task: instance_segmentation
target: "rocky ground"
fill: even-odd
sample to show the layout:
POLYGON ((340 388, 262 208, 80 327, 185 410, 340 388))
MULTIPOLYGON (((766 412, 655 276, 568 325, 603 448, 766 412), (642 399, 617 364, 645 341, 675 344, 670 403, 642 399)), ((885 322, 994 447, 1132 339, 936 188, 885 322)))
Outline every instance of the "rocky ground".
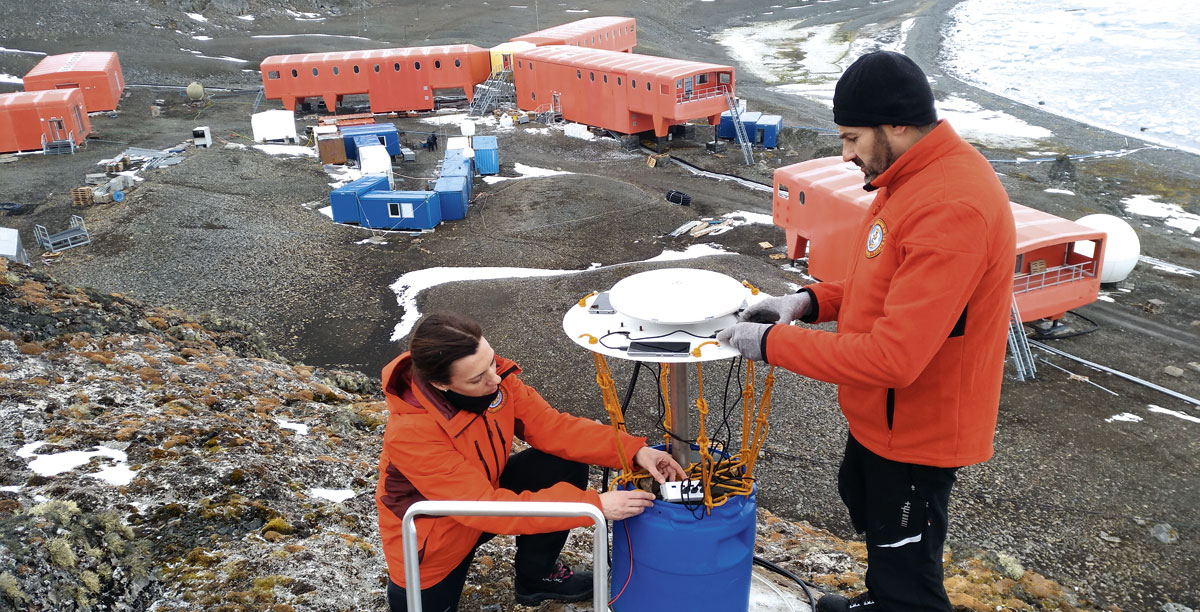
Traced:
MULTIPOLYGON (((382 559, 347 539, 295 543, 329 529, 371 542, 370 496, 353 479, 372 482, 373 390, 342 388, 328 381, 340 369, 371 377, 404 346, 389 337, 406 312, 389 286, 407 272, 436 267, 512 266, 577 272, 547 279, 506 278, 439 285, 416 296, 419 310, 459 309, 482 321, 494 346, 524 364, 529 380, 559 408, 601 419, 590 360, 558 330, 568 303, 637 271, 680 264, 637 263, 663 252, 708 243, 729 253, 683 263, 746 279, 774 294, 806 281, 805 270, 768 257, 781 251, 783 233, 771 225, 745 224, 718 236, 671 238, 668 232, 693 219, 771 210, 767 195, 729 182, 695 177, 675 165, 645 166, 646 155, 606 138, 584 142, 534 124, 499 133, 503 176, 516 177, 516 163, 574 174, 483 184, 467 218, 420 236, 392 235, 362 244, 371 232, 332 224, 315 209, 325 204, 331 179, 309 155, 270 155, 247 147, 250 124, 258 59, 276 53, 470 41, 485 47, 534 28, 517 8, 446 5, 437 11, 411 3, 367 4, 366 28, 357 2, 168 1, 121 4, 62 2, 0 4, 0 47, 53 53, 98 48, 119 50, 128 82, 158 85, 129 88, 116 116, 94 115, 95 137, 77 156, 27 157, 0 166, 0 202, 19 202, 26 214, 0 218, 0 225, 19 228, 39 274, 47 273, 92 295, 125 294, 112 303, 138 312, 161 303, 166 330, 123 322, 116 340, 89 340, 82 351, 147 354, 158 366, 134 355, 96 366, 114 369, 87 384, 71 384, 49 355, 76 351, 62 331, 38 336, 4 322, 22 344, 51 341, 53 349, 32 357, 5 341, 6 404, 25 414, 0 441, 17 492, 2 493, 28 530, 38 501, 75 501, 80 514, 59 505, 40 510, 39 530, 76 533, 75 577, 120 566, 121 594, 134 610, 155 596, 185 607, 183 592, 225 596, 226 564, 244 559, 253 569, 233 574, 227 592, 250 593, 228 605, 258 606, 291 587, 252 582, 275 574, 276 552, 316 573, 326 555, 346 562, 346 580, 303 601, 338 600, 358 580, 373 590, 348 608, 379 605, 382 559), (14 453, 30 442, 52 440, 61 417, 84 431, 35 453, 128 444, 129 465, 142 465, 177 432, 192 439, 165 447, 202 468, 192 491, 160 496, 161 482, 128 499, 108 484, 70 471, 41 482, 14 453), (213 127, 214 149, 187 149, 177 166, 145 172, 124 203, 72 208, 69 193, 97 163, 130 147, 177 147, 197 124, 213 127), (256 412, 259 402, 225 399, 215 390, 163 391, 188 381, 212 382, 165 357, 170 342, 202 352, 184 360, 208 359, 203 339, 176 336, 190 319, 180 312, 203 313, 198 323, 216 346, 236 345, 226 365, 209 364, 234 396, 275 397, 280 405, 256 412), (208 530, 168 537, 154 571, 181 570, 164 578, 140 565, 137 552, 87 554, 105 536, 132 543, 155 507, 185 500, 174 525, 200 521, 208 530), (94 243, 43 261, 31 238, 34 223, 62 230, 73 213, 85 217, 94 243), (262 423, 261 441, 237 446, 215 423, 191 430, 207 409, 194 395, 218 397, 217 409, 236 406, 238 423, 262 423), (89 392, 90 384, 141 384, 124 367, 156 369, 145 395, 89 392), (270 424, 275 409, 326 427, 303 436, 270 424), (360 494, 339 505, 312 499, 306 487, 350 487, 360 494), (351 411, 363 418, 358 442, 328 421, 330 411, 351 411), (277 466, 280 475, 254 476, 248 469, 289 449, 301 464, 277 466), (115 417, 149 420, 145 441, 121 440, 115 417), (191 104, 177 88, 195 79, 217 88, 206 102, 191 104), (311 523, 303 516, 327 505, 359 514, 353 529, 331 515, 311 523), (285 399, 315 381, 338 394, 336 398, 285 399), (673 188, 693 195, 691 207, 672 206, 661 196, 673 188), (264 357, 312 366, 263 365, 264 377, 243 360, 264 357), (186 416, 162 412, 176 395, 189 401, 186 416), (124 518, 135 536, 97 514, 105 508, 124 518), (295 529, 292 534, 262 528, 279 515, 295 529), (256 341, 229 320, 246 321, 263 335, 256 341), (226 480, 236 465, 253 487, 226 480), (306 32, 339 37, 252 38, 306 32), (60 387, 79 387, 89 400, 74 399, 60 387), (284 539, 257 547, 269 530, 284 539), (74 404, 99 404, 74 418, 74 404), (351 463, 316 462, 321 454, 351 463), (206 519, 201 500, 218 508, 206 519), (214 532, 227 539, 202 547, 214 532)), ((1194 582, 1200 556, 1200 450, 1195 435, 1196 406, 1081 364, 1040 352, 1040 368, 1037 382, 1005 381, 995 459, 961 471, 951 508, 951 566, 1008 557, 1068 586, 1072 597, 1130 611, 1200 605, 1194 582), (1166 544, 1151 533, 1159 524, 1171 524, 1177 538, 1166 544), (1143 421, 1108 420, 1125 412, 1143 421)), ((1053 342, 1057 348, 1190 396, 1200 398, 1200 374, 1187 366, 1200 360, 1200 276, 1143 263, 1120 286, 1104 287, 1104 300, 1077 310, 1101 325, 1095 333, 1053 342)), ((1133 194, 1153 194, 1197 212, 1200 170, 1194 156, 1162 149, 1121 157, 996 165, 1013 200, 1072 219, 1098 211, 1125 217, 1138 232, 1144 254, 1190 270, 1200 269, 1197 243, 1151 218, 1126 215, 1119 201, 1133 194)), ((781 375, 760 480, 759 505, 789 526, 809 524, 853 537, 833 484, 846 430, 830 385, 781 375)), ((710 37, 724 27, 760 20, 770 3, 616 2, 584 3, 595 14, 628 14, 639 19, 639 52, 729 62, 710 37)), ((709 170, 768 183, 775 167, 836 153, 838 143, 823 130, 789 129, 779 150, 756 152, 756 166, 745 167, 736 152, 714 157, 701 146, 711 128, 698 127, 695 140, 671 142, 671 154, 709 170)), ((870 3, 846 0, 809 7, 814 21, 839 22, 852 9, 847 29, 919 16, 907 50, 932 72, 937 51, 936 21, 954 1, 870 3)), ((1136 147, 1138 143, 997 98, 942 77, 936 93, 964 95, 1055 132, 1039 149, 1069 155, 1136 147)), ((830 126, 827 108, 779 93, 739 71, 739 91, 757 109, 778 111, 792 126, 830 126)), ((456 127, 426 117, 390 119, 417 144, 427 130, 451 136, 456 127)), ((396 166, 407 187, 420 187, 438 159, 419 150, 417 161, 396 166)), ((639 391, 629 418, 631 431, 653 432, 649 387, 639 391)), ((0 73, 23 74, 39 57, 0 51, 0 73)), ((83 316, 70 316, 70 332, 109 337, 113 331, 83 316)), ((481 593, 505 579, 504 554, 495 553, 496 569, 476 584, 481 593)), ((581 16, 541 6, 542 27, 581 16)), ((861 571, 799 564, 791 567, 803 575, 861 571)), ((1015 159, 1025 152, 981 146, 991 159, 1015 159)), ((304 585, 326 589, 308 574, 280 572, 304 585)), ((0 317, 23 311, 6 295, 0 317)), ((993 607, 1005 601, 960 589, 993 607)), ((768 548, 767 559, 786 559, 786 549, 768 548)), ((512 605, 494 593, 478 601, 512 605)), ((817 547, 848 546, 817 538, 817 547)), ((48 551, 22 548, 31 559, 48 551)))
MULTIPOLYGON (((0 610, 344 610, 383 609, 384 569, 374 514, 375 464, 387 412, 375 381, 356 373, 283 362, 247 325, 150 305, 132 298, 64 285, 43 273, 0 261, 0 295, 8 307, 0 315, 0 439, 5 442, 0 498, 0 610)), ((960 610, 1098 609, 1079 594, 1020 566, 1014 558, 963 548, 946 549, 947 586, 960 610)), ((861 590, 865 546, 761 510, 755 552, 829 590, 861 590)), ((511 610, 512 538, 500 537, 481 551, 463 601, 464 609, 511 610)), ((564 556, 579 567, 590 560, 590 534, 575 533, 564 556)), ((540 610, 591 609, 585 605, 545 604, 540 610)))

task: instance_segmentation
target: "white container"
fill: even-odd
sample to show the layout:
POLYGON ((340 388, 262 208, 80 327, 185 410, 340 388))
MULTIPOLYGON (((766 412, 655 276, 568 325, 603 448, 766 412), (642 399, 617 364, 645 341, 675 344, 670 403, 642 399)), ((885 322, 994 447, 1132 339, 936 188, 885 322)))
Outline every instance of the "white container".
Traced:
POLYGON ((195 146, 209 148, 212 144, 211 132, 208 126, 194 127, 192 131, 193 142, 195 146))
POLYGON ((360 170, 363 175, 382 175, 388 177, 389 190, 395 189, 391 158, 384 146, 380 145, 373 145, 358 148, 360 170))
POLYGON ((275 109, 253 114, 251 118, 253 137, 256 142, 283 142, 298 143, 294 111, 275 109))

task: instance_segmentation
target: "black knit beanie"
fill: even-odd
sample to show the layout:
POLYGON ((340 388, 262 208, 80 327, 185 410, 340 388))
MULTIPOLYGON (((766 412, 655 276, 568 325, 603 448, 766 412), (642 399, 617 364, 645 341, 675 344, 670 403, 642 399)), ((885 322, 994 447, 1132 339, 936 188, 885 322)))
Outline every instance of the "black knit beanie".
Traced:
POLYGON ((932 91, 925 75, 913 60, 902 54, 890 51, 877 51, 860 56, 842 75, 836 85, 833 100, 834 123, 843 126, 909 125, 926 125, 935 123, 937 119, 932 91))

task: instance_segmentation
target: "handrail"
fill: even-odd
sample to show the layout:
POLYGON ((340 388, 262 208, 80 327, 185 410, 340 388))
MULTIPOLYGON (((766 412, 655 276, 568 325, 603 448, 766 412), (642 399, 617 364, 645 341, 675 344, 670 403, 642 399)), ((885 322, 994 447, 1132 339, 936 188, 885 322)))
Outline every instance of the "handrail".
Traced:
POLYGON ((676 101, 678 103, 697 101, 724 96, 725 91, 724 86, 718 85, 702 87, 697 87, 690 90, 690 94, 685 90, 677 90, 676 101))
POLYGON ((578 502, 527 502, 426 500, 415 503, 405 513, 402 523, 402 540, 407 602, 409 612, 421 612, 419 561, 415 519, 419 516, 518 516, 541 517, 590 517, 595 525, 593 548, 593 609, 598 612, 607 610, 608 588, 608 573, 607 560, 608 546, 607 527, 604 516, 600 509, 590 504, 578 502))
POLYGON ((1040 273, 1015 275, 1014 280, 1014 294, 1018 294, 1077 281, 1086 277, 1095 277, 1095 260, 1052 268, 1040 273))

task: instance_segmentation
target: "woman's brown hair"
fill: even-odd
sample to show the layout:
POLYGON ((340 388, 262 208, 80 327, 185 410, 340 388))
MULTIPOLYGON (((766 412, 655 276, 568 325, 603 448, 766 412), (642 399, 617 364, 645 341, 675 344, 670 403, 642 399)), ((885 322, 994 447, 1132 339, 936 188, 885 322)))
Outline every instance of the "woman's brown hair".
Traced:
POLYGON ((466 316, 448 312, 437 312, 428 315, 417 325, 409 344, 409 349, 414 367, 418 375, 429 383, 449 383, 451 366, 457 360, 472 355, 477 351, 482 335, 482 329, 478 323, 466 316))

